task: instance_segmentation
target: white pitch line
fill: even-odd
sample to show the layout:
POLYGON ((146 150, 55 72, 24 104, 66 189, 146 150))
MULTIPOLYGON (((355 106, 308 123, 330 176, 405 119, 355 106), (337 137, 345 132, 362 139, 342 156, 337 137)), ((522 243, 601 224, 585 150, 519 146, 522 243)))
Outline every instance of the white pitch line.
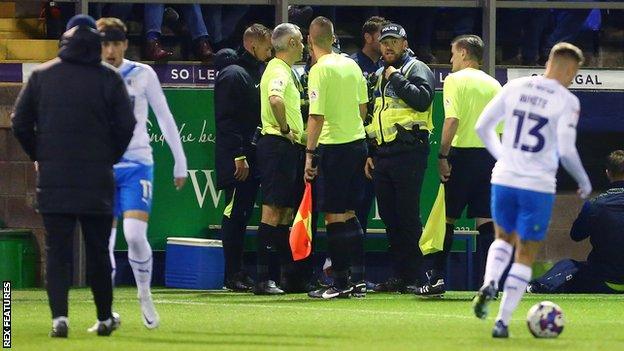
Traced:
POLYGON ((369 314, 377 314, 398 315, 411 316, 434 317, 461 319, 473 319, 474 317, 458 315, 453 315, 433 313, 410 312, 398 311, 372 310, 347 308, 343 309, 333 308, 321 308, 306 306, 269 305, 263 304, 233 303, 207 303, 194 301, 176 300, 154 300, 154 303, 159 304, 198 305, 208 306, 215 305, 226 307, 234 305, 236 306, 260 308, 277 309, 285 309, 306 310, 322 312, 353 312, 369 314))
MULTIPOLYGON (((159 304, 185 305, 214 306, 219 306, 226 307, 234 305, 236 306, 273 309, 284 309, 307 310, 321 312, 344 312, 344 311, 368 314, 381 314, 390 315, 413 316, 430 317, 456 319, 468 319, 475 320, 475 316, 441 314, 435 313, 410 312, 398 311, 374 310, 344 308, 346 309, 330 308, 321 308, 306 306, 269 305, 265 304, 231 303, 209 303, 184 300, 154 300, 154 303, 159 304)), ((598 321, 591 321, 590 324, 611 324, 624 325, 624 321, 620 320, 600 320, 598 321)), ((524 318, 512 318, 513 321, 524 321, 524 318)), ((575 321, 575 324, 586 324, 582 321, 575 321)))

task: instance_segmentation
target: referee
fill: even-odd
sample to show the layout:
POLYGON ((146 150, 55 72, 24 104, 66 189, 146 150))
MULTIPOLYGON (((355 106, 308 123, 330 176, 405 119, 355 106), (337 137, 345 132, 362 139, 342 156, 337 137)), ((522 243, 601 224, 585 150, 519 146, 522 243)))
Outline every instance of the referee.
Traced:
MULTIPOLYGON (((438 166, 441 180, 445 184, 446 230, 443 250, 427 256, 432 262, 432 269, 427 272, 428 282, 414 291, 417 295, 428 296, 440 296, 445 293, 445 276, 447 256, 451 248, 455 220, 460 217, 465 207, 468 207, 467 214, 469 218, 475 218, 479 234, 477 242, 477 250, 487 250, 493 240, 494 230, 490 210, 490 179, 495 160, 487 150, 475 131, 475 125, 482 111, 489 102, 500 90, 501 86, 498 81, 479 69, 484 43, 477 35, 463 35, 454 39, 451 44, 451 53, 452 73, 444 79, 443 97, 445 116, 441 141, 438 166)), ((484 264, 478 269, 483 269, 484 264)), ((482 256, 486 257, 485 251, 482 256)))
POLYGON ((367 153, 363 120, 366 115, 368 98, 366 83, 360 68, 352 59, 332 52, 334 33, 332 22, 321 15, 313 20, 310 26, 308 39, 312 55, 316 63, 311 69, 309 75, 308 87, 310 106, 307 130, 308 139, 306 152, 305 177, 308 181, 315 179, 314 188, 314 196, 317 211, 325 213, 328 250, 334 273, 334 286, 309 292, 309 297, 326 299, 337 298, 347 298, 353 295, 363 297, 366 291, 365 281, 358 281, 354 286, 349 283, 349 272, 351 264, 351 249, 364 233, 355 215, 355 210, 362 200, 365 179, 362 171, 367 153), (318 168, 314 164, 313 159, 318 157, 318 168))
POLYGON ((262 216, 258 231, 257 268, 257 280, 254 293, 258 295, 275 295, 285 293, 269 277, 269 256, 271 247, 276 248, 279 253, 286 284, 294 283, 292 257, 289 244, 289 226, 292 222, 294 210, 303 193, 303 173, 304 129, 301 111, 301 87, 292 70, 293 63, 301 61, 304 47, 302 34, 297 26, 289 23, 282 23, 274 29, 271 40, 276 56, 268 63, 260 82, 260 94, 262 134, 257 146, 257 157, 260 174, 262 194, 262 216))

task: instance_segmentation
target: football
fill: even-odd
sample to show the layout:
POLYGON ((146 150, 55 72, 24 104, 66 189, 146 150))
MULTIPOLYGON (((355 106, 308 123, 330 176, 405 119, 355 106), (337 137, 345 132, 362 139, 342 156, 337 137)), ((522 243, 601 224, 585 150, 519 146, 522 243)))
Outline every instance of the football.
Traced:
POLYGON ((531 307, 527 315, 527 322, 528 328, 532 335, 537 338, 554 338, 559 336, 563 330, 565 322, 562 309, 555 303, 548 301, 542 301, 531 307))

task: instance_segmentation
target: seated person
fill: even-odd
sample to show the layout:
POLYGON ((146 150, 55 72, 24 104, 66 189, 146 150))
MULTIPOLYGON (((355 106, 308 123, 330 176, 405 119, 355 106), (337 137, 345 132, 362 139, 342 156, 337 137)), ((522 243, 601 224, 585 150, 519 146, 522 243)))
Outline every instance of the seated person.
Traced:
POLYGON ((532 281, 527 288, 527 292, 540 293, 624 293, 624 230, 624 165, 624 150, 618 150, 611 153, 607 158, 606 174, 611 184, 608 190, 592 200, 585 203, 573 225, 570 234, 572 240, 579 242, 589 237, 592 247, 586 262, 580 262, 569 259, 563 260, 554 265, 545 275, 532 281))

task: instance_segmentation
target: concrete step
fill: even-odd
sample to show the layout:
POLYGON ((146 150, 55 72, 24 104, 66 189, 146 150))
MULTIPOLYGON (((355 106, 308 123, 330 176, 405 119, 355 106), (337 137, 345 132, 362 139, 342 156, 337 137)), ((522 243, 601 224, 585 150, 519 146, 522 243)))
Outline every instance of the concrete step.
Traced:
POLYGON ((35 18, 0 18, 0 31, 5 32, 17 32, 40 33, 45 33, 45 22, 43 19, 35 18))
POLYGON ((45 35, 41 34, 36 35, 32 33, 20 32, 4 31, 0 31, 0 39, 40 39, 45 37, 45 35))
POLYGON ((15 39, 0 39, 0 60, 27 61, 36 61, 43 62, 56 57, 58 50, 58 41, 56 40, 15 39))
POLYGON ((14 18, 16 14, 16 9, 15 2, 0 2, 0 18, 14 18))

